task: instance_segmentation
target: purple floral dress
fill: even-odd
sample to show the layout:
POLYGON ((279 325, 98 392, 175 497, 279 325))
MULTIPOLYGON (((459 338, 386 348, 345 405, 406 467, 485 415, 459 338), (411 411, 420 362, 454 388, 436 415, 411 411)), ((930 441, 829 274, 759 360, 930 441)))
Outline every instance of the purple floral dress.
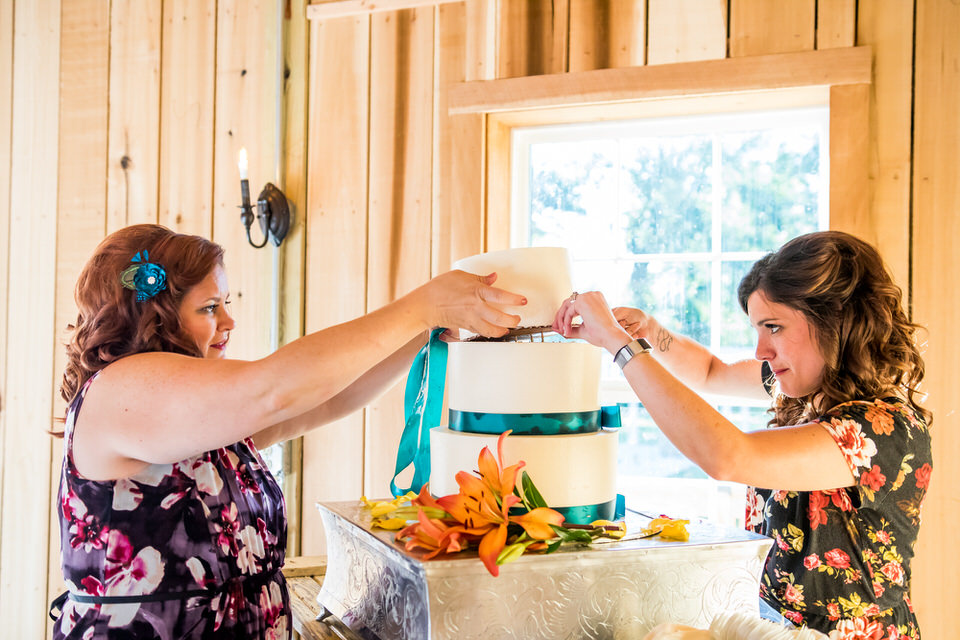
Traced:
POLYGON ((283 493, 250 439, 172 464, 152 464, 133 477, 110 481, 92 481, 79 476, 72 459, 74 423, 94 374, 68 408, 65 427, 65 451, 59 492, 62 570, 70 595, 54 628, 54 638, 102 639, 261 638, 291 638, 291 619, 288 592, 279 568, 283 565, 287 531, 283 493))

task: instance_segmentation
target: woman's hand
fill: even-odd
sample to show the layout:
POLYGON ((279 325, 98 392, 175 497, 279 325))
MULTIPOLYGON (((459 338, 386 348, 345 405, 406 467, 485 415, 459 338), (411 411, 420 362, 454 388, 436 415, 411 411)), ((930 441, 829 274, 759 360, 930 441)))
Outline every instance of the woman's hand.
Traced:
POLYGON ((520 316, 507 313, 500 308, 525 305, 527 301, 523 296, 490 286, 497 280, 496 272, 482 277, 457 270, 453 270, 435 277, 421 288, 423 295, 423 313, 429 327, 445 327, 453 331, 464 329, 488 337, 500 337, 519 324, 520 316))
POLYGON ((628 307, 616 307, 612 309, 612 313, 620 325, 633 339, 642 338, 650 338, 651 321, 652 317, 645 312, 639 309, 628 307))
POLYGON ((580 294, 574 294, 564 302, 558 311, 553 324, 553 329, 567 338, 581 339, 614 353, 632 339, 617 320, 601 292, 594 291, 580 294), (581 325, 574 325, 573 321, 578 315, 581 319, 581 325))

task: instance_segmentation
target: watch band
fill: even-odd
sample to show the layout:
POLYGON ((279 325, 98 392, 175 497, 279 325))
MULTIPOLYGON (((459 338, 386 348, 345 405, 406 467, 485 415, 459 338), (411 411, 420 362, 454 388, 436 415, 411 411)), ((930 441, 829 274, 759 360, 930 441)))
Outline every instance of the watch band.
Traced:
POLYGON ((653 347, 643 338, 639 338, 627 344, 617 351, 614 357, 614 362, 622 369, 635 356, 641 353, 650 353, 653 347))

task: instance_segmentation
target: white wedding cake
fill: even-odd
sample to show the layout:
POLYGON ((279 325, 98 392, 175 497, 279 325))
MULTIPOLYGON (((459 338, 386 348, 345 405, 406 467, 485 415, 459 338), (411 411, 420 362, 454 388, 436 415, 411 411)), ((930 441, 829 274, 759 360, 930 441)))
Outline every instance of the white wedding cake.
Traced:
POLYGON ((447 369, 449 424, 430 431, 430 489, 435 496, 457 493, 456 472, 477 470, 477 457, 485 445, 496 455, 498 435, 509 429, 513 433, 504 442, 504 466, 524 460, 524 468, 549 506, 563 513, 569 522, 584 524, 597 519, 613 519, 616 505, 617 431, 602 429, 599 389, 601 349, 582 342, 565 340, 556 334, 548 335, 557 310, 572 291, 569 257, 565 248, 522 248, 483 254, 459 261, 454 267, 482 276, 495 270, 499 277, 493 285, 526 296, 527 306, 502 308, 508 313, 521 315, 520 327, 543 327, 543 334, 514 341, 469 340, 450 344, 447 369))

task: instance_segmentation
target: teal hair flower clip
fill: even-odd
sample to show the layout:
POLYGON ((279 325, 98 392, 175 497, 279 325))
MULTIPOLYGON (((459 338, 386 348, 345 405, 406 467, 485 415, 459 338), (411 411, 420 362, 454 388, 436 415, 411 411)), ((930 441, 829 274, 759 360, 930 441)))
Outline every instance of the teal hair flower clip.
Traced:
POLYGON ((164 267, 158 264, 149 262, 148 253, 145 249, 143 252, 139 252, 130 260, 133 264, 121 273, 120 282, 126 289, 136 290, 136 301, 141 302, 149 299, 167 288, 166 275, 164 267))

